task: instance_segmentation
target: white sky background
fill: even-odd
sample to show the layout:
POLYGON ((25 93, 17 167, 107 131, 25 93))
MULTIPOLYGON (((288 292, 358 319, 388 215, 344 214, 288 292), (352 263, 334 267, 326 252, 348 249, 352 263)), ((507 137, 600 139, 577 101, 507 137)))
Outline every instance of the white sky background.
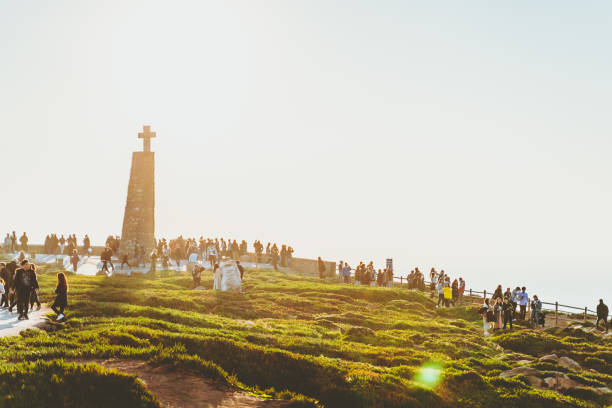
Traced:
MULTIPOLYGON (((159 137, 151 143, 156 154, 157 236, 219 236, 291 243, 299 256, 384 262, 384 257, 394 257, 398 269, 406 270, 423 259, 452 270, 451 259, 467 257, 477 262, 505 257, 529 270, 554 275, 553 266, 570 257, 574 265, 587 265, 610 286, 612 212, 611 165, 612 58, 608 48, 612 33, 612 6, 609 2, 517 1, 503 5, 490 2, 328 1, 0 1, 0 142, 2 181, 0 230, 26 230, 39 243, 47 232, 89 234, 98 244, 109 234, 120 234, 132 151, 142 149, 137 133, 148 123, 159 137), (526 265, 518 258, 539 260, 526 265)), ((457 262, 454 269, 469 275, 470 268, 457 262)))

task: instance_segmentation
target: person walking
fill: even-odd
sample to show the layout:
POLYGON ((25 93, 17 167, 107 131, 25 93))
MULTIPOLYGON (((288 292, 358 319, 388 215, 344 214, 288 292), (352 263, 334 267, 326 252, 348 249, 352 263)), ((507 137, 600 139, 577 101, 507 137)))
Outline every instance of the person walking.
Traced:
POLYGON ((598 304, 596 309, 597 313, 597 320, 595 326, 597 329, 599 326, 600 321, 603 321, 606 334, 607 332, 608 334, 608 324, 607 319, 609 312, 608 306, 604 304, 603 299, 599 299, 599 304, 598 304))
POLYGON ((62 320, 65 316, 64 311, 67 306, 67 296, 68 286, 65 274, 61 272, 56 275, 58 280, 55 291, 56 297, 51 307, 51 308, 57 315, 56 321, 62 320))
POLYGON ((101 255, 101 260, 103 264, 100 272, 106 272, 106 274, 109 274, 110 272, 108 268, 108 264, 110 263, 114 273, 114 266, 111 261, 112 255, 113 254, 112 249, 108 246, 106 246, 101 255))

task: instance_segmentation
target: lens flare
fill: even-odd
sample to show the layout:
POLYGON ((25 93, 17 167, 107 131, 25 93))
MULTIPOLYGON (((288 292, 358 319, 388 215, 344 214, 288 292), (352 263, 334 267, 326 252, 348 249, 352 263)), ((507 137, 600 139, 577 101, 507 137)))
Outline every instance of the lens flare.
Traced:
POLYGON ((442 367, 439 363, 429 362, 420 367, 417 372, 414 378, 414 382, 423 387, 428 388, 433 388, 437 386, 440 382, 442 378, 442 367))

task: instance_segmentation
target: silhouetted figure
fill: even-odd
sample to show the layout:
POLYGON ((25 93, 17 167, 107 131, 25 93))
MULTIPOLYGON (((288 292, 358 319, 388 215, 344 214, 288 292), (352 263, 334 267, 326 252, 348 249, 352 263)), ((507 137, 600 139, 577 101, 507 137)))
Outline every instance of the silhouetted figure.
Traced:
POLYGON ((317 264, 317 266, 319 274, 320 279, 323 279, 325 276, 326 269, 324 261, 320 258, 322 257, 318 257, 317 264))
POLYGON ((603 321, 606 334, 608 331, 608 324, 607 319, 609 312, 608 306, 604 304, 603 299, 599 299, 599 303, 597 306, 597 320, 595 326, 596 327, 600 326, 599 325, 600 321, 603 321))

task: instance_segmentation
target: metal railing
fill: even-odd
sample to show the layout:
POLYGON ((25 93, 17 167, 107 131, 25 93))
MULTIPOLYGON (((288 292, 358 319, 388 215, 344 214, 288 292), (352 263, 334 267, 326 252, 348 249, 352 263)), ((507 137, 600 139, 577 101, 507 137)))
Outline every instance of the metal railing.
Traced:
MULTIPOLYGON (((557 301, 553 303, 549 302, 541 301, 543 306, 541 311, 554 313, 554 326, 559 326, 559 322, 574 322, 581 320, 585 322, 598 319, 596 311, 591 310, 586 307, 579 307, 562 304, 557 301)), ((463 299, 468 301, 471 304, 482 304, 487 297, 487 294, 492 295, 494 291, 468 289, 466 288, 463 295, 463 299)), ((399 286, 402 287, 409 283, 407 278, 402 276, 394 276, 394 280, 399 280, 399 286)), ((426 291, 430 291, 431 281, 424 281, 426 291)), ((529 313, 531 302, 527 303, 527 310, 529 313)))

